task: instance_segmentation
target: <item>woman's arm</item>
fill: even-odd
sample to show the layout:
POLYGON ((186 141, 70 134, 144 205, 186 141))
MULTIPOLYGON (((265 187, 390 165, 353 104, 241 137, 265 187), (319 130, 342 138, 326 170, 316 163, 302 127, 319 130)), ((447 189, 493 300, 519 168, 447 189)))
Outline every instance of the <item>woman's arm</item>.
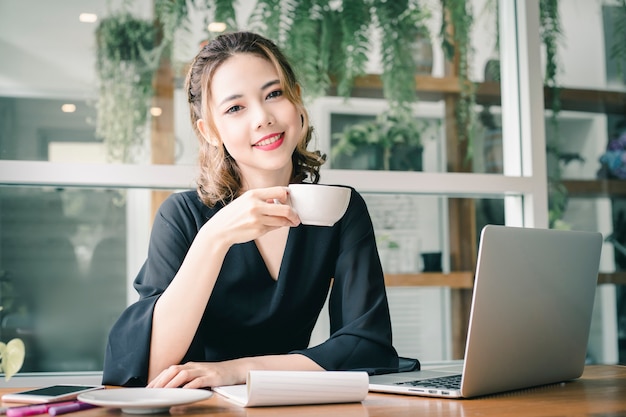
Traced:
POLYGON ((287 204, 273 204, 274 199, 286 203, 288 194, 283 186, 248 191, 220 210, 198 231, 176 275, 156 303, 153 314, 148 377, 149 381, 156 377, 172 365, 179 364, 184 357, 194 337, 219 274, 228 249, 234 244, 251 241, 266 233, 279 227, 298 225, 299 221, 294 211, 287 204))
POLYGON ((398 356, 392 344, 392 333, 390 316, 383 273, 378 254, 373 227, 365 202, 360 194, 353 190, 349 207, 341 222, 341 236, 329 303, 331 331, 329 339, 321 344, 307 349, 294 351, 307 356, 328 370, 341 370, 364 369, 370 370, 394 368, 398 367, 398 356))
POLYGON ((155 305, 152 320, 152 326, 148 375, 149 382, 170 365, 180 363, 190 345, 216 281, 224 258, 229 246, 224 239, 218 239, 212 232, 211 224, 207 223, 199 232, 189 249, 179 270, 171 283, 159 298, 155 305))
POLYGON ((310 371, 323 371, 324 369, 308 357, 298 354, 289 354, 285 355, 273 355, 249 357, 219 362, 190 362, 180 365, 172 365, 149 383, 148 387, 162 387, 175 388, 179 387, 190 388, 198 388, 242 384, 246 383, 246 376, 250 370, 287 370, 310 371))

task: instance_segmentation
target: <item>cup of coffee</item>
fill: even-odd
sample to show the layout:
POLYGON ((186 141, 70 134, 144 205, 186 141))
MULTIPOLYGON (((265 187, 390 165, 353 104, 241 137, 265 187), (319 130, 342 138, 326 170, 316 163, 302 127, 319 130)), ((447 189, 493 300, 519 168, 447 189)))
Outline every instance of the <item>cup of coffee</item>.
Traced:
POLYGON ((351 193, 351 189, 347 187, 334 186, 317 184, 290 184, 289 187, 291 205, 297 213, 302 223, 306 225, 325 226, 333 226, 346 212, 350 199, 351 193))

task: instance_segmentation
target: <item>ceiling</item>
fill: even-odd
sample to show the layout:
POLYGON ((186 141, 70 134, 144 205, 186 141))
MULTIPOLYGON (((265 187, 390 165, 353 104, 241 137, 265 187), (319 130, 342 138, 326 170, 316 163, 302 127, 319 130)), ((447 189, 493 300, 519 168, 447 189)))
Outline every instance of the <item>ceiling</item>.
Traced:
MULTIPOLYGON (((118 10, 123 0, 64 0, 60 1, 40 0, 0 0, 0 96, 23 97, 74 98, 87 98, 95 95, 96 89, 95 64, 95 44, 94 33, 98 23, 83 23, 79 21, 79 15, 84 12, 97 14, 99 19, 109 14, 111 10, 118 10)), ((186 46, 198 44, 192 39, 201 36, 203 15, 197 13, 193 18, 192 26, 198 34, 186 32, 180 36, 182 49, 186 46)), ((147 18, 152 15, 152 0, 133 0, 131 10, 135 16, 147 18)), ((251 10, 254 0, 240 0, 239 12, 245 17, 245 10, 251 10)))

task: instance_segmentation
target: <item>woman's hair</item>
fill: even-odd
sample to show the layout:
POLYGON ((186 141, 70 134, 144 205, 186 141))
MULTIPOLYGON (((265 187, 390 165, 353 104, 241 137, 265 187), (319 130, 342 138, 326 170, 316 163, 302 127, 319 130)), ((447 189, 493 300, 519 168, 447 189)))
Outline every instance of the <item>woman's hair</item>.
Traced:
POLYGON ((199 197, 207 205, 211 207, 220 202, 226 204, 241 194, 242 183, 239 167, 220 141, 216 141, 217 145, 210 144, 199 130, 196 122, 203 118, 208 128, 207 134, 219 139, 213 118, 208 114, 210 99, 210 84, 213 76, 218 67, 231 57, 237 54, 247 53, 256 55, 271 62, 276 69, 284 96, 295 105, 302 118, 303 127, 301 137, 292 156, 292 166, 291 183, 301 182, 307 179, 316 184, 319 180, 319 169, 326 159, 319 151, 311 152, 306 149, 312 137, 313 128, 309 124, 308 114, 303 104, 297 81, 293 69, 283 54, 273 42, 259 35, 248 32, 234 32, 220 35, 203 47, 193 60, 187 75, 185 86, 187 92, 192 126, 199 141, 199 158, 200 172, 197 180, 199 197))

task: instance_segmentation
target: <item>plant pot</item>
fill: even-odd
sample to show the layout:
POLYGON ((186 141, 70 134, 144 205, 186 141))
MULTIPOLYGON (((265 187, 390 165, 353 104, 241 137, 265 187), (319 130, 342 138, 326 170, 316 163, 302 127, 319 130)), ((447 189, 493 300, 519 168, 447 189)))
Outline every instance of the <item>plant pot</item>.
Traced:
POLYGON ((381 147, 374 145, 361 145, 356 149, 352 155, 340 154, 333 163, 333 168, 344 169, 367 170, 383 170, 383 153, 381 147))
POLYGON ((426 75, 431 75, 433 67, 433 46, 428 36, 424 35, 419 35, 415 41, 411 45, 411 51, 415 64, 415 74, 426 75))
POLYGON ((500 60, 496 59, 491 59, 486 62, 484 72, 484 80, 487 82, 500 82, 500 60))
POLYGON ((423 161, 423 147, 419 146, 413 146, 405 144, 397 144, 392 149, 389 164, 389 169, 396 171, 422 171, 423 161))

